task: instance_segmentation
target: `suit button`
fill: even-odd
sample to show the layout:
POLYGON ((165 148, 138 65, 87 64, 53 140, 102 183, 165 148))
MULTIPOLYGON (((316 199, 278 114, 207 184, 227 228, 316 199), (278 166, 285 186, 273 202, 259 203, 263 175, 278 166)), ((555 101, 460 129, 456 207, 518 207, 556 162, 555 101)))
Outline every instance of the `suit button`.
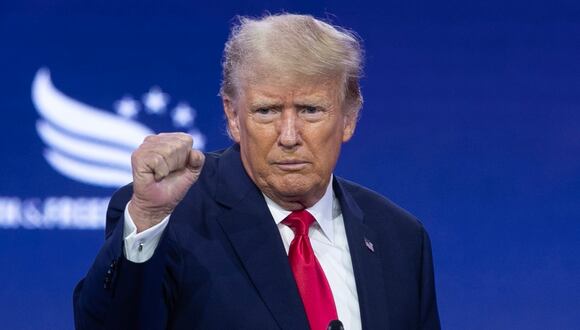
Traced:
POLYGON ((104 278, 103 288, 106 289, 110 289, 111 287, 112 277, 115 269, 117 265, 117 261, 115 260, 113 260, 109 266, 109 269, 107 269, 106 274, 104 278))

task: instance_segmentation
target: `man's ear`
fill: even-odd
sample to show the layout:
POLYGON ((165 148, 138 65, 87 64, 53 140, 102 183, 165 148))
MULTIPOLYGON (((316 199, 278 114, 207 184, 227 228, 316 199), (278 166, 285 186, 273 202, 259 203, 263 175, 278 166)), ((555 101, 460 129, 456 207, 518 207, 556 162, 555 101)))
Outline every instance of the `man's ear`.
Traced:
POLYGON ((342 142, 346 142, 350 140, 354 133, 356 127, 357 121, 357 113, 353 113, 352 111, 347 111, 346 115, 344 117, 344 122, 343 133, 342 142))
POLYGON ((230 136, 236 143, 240 143, 240 130, 238 113, 235 107, 234 101, 228 97, 222 97, 223 108, 227 120, 227 124, 228 132, 230 136))

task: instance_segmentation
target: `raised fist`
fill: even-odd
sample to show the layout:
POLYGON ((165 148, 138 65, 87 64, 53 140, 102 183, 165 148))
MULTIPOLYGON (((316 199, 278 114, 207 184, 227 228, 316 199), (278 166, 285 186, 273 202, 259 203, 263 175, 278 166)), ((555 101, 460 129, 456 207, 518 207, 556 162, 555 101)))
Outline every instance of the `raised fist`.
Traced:
POLYGON ((197 181, 203 166, 205 158, 202 152, 192 149, 193 140, 190 135, 183 133, 163 133, 156 135, 148 136, 136 151, 132 153, 133 194, 129 208, 129 212, 137 228, 138 233, 157 224, 170 214, 183 198, 190 187, 197 181))

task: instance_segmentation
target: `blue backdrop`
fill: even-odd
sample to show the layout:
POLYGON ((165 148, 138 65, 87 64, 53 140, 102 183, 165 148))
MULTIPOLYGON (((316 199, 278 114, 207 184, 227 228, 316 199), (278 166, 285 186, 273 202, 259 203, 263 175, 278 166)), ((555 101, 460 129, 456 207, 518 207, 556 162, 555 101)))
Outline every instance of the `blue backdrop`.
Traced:
POLYGON ((229 145, 218 96, 221 53, 234 15, 261 15, 265 10, 310 13, 357 31, 366 46, 366 74, 362 82, 365 105, 354 139, 345 146, 336 173, 377 190, 421 218, 432 236, 442 326, 447 329, 579 329, 580 318, 580 6, 577 1, 452 1, 423 3, 328 1, 229 1, 201 5, 192 1, 103 1, 4 1, 0 6, 0 326, 4 329, 72 329, 72 289, 89 267, 103 239, 103 209, 114 187, 130 179, 127 154, 146 132, 181 130, 195 134, 206 151, 229 145))

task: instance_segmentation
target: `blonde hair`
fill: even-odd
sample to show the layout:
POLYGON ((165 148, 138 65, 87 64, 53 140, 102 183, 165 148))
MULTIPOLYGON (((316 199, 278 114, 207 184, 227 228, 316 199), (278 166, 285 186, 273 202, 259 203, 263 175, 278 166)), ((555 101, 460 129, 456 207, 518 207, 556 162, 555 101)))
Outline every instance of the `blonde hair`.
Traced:
POLYGON ((238 23, 233 28, 225 46, 222 65, 223 69, 223 78, 220 90, 220 96, 234 99, 239 94, 240 82, 249 77, 261 65, 287 75, 339 80, 341 88, 338 94, 346 109, 357 116, 363 102, 359 83, 362 73, 362 48, 359 40, 354 33, 339 27, 324 22, 309 15, 280 14, 276 15, 268 15, 258 19, 240 17, 238 23))

